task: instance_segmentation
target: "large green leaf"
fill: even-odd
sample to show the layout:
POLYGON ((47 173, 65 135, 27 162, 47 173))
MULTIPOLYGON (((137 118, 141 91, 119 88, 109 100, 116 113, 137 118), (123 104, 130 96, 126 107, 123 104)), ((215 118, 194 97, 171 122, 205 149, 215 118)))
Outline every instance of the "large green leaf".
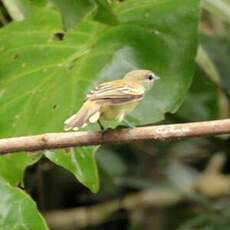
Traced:
POLYGON ((7 136, 29 134, 41 132, 62 130, 63 122, 72 112, 77 111, 88 89, 93 85, 93 81, 100 82, 104 80, 119 78, 130 69, 139 68, 151 68, 162 78, 135 112, 136 118, 140 119, 142 124, 161 120, 166 112, 175 111, 181 103, 192 79, 197 40, 197 31, 198 1, 185 1, 177 0, 178 5, 173 1, 164 1, 160 4, 156 1, 145 1, 141 4, 136 3, 129 7, 122 3, 117 10, 124 23, 115 27, 105 26, 92 21, 86 21, 81 24, 78 29, 72 32, 66 33, 64 40, 55 40, 55 33, 62 31, 60 19, 56 13, 52 11, 35 12, 32 17, 22 23, 14 23, 0 31, 1 57, 0 68, 1 66, 0 79, 1 95, 0 100, 1 106, 0 111, 2 116, 0 122, 1 136, 7 136))
POLYGON ((33 164, 39 160, 41 156, 41 154, 34 154, 20 153, 17 153, 13 154, 9 154, 2 156, 0 156, 0 177, 4 178, 7 181, 12 185, 16 186, 21 182, 22 182, 24 174, 24 171, 28 166, 33 164))
POLYGON ((24 192, 18 188, 12 187, 9 184, 2 180, 0 180, 0 195, 1 199, 0 206, 0 229, 9 230, 13 229, 17 230, 28 229, 44 230, 48 228, 44 220, 38 211, 36 205, 32 199, 24 192))
POLYGON ((97 168, 95 160, 95 155, 96 149, 97 148, 85 146, 87 147, 77 148, 71 148, 65 151, 61 150, 55 153, 47 150, 46 155, 47 157, 56 164, 61 166, 72 172, 76 178, 93 192, 97 192, 99 189, 99 180, 97 168))
MULTIPOLYGON (((18 23, 13 23, 0 30, 0 111, 1 115, 0 124, 0 137, 30 134, 63 130, 63 123, 66 118, 78 110, 86 94, 91 87, 102 81, 121 78, 127 71, 139 68, 146 68, 151 69, 160 75, 161 79, 134 113, 132 113, 132 118, 140 124, 151 123, 162 120, 166 112, 175 112, 182 102, 192 79, 197 42, 197 37, 199 9, 199 0, 145 0, 141 1, 127 0, 114 6, 113 11, 120 23, 114 26, 99 23, 89 18, 82 19, 76 28, 64 34, 60 16, 55 10, 47 9, 38 9, 31 13, 25 21, 18 23)), ((88 162, 87 168, 93 167, 91 158, 88 162)), ((70 169, 68 164, 63 166, 70 169)))
MULTIPOLYGON (((138 61, 138 68, 140 65, 153 70, 162 78, 142 104, 142 107, 134 112, 134 116, 141 118, 142 123, 151 122, 162 120, 166 112, 174 112, 179 108, 190 85, 192 79, 194 68, 194 57, 196 53, 197 41, 197 26, 199 11, 198 9, 199 1, 195 0, 172 0, 162 1, 158 0, 152 1, 147 0, 139 2, 134 0, 126 1, 116 9, 119 14, 120 21, 129 25, 135 25, 133 31, 129 31, 129 39, 132 43, 131 47, 135 47, 133 51, 137 56, 141 57, 138 61)), ((128 38, 124 37, 125 41, 128 38)))

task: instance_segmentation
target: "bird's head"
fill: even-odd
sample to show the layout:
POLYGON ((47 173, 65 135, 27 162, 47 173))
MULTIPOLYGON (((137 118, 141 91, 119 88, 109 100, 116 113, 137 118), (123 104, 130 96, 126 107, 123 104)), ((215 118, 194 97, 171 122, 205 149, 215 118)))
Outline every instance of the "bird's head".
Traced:
POLYGON ((151 71, 149 70, 140 69, 138 70, 134 70, 127 73, 124 78, 126 80, 130 80, 137 81, 141 84, 142 84, 145 89, 145 90, 149 90, 153 86, 155 81, 161 79, 151 71))

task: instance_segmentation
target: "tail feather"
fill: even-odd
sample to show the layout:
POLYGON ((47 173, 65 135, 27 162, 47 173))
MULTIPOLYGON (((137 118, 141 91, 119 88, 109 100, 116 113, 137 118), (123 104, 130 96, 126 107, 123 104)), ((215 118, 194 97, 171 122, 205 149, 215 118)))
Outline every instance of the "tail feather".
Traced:
POLYGON ((97 121, 99 119, 100 115, 100 106, 98 103, 91 101, 86 101, 82 106, 78 113, 77 113, 73 115, 64 122, 64 129, 67 131, 72 129, 74 130, 78 130, 78 129, 86 126, 89 122, 93 123, 97 121))

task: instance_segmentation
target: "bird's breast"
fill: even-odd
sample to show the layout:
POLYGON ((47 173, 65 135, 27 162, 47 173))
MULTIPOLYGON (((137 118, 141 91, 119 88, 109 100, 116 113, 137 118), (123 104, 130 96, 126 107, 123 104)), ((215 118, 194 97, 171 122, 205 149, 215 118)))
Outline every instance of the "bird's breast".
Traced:
POLYGON ((139 101, 135 101, 135 102, 128 103, 120 105, 106 105, 102 106, 101 111, 101 119, 106 120, 118 120, 119 122, 123 120, 124 116, 128 113, 134 110, 137 105, 139 101))

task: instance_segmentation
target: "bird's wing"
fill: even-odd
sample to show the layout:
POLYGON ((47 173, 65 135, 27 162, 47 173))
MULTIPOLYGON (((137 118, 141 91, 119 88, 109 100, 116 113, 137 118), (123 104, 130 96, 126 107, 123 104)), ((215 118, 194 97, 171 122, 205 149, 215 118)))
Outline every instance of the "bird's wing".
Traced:
POLYGON ((129 102, 141 100, 143 98, 144 94, 144 88, 139 84, 135 82, 133 82, 122 80, 116 80, 118 81, 113 81, 107 82, 102 84, 90 91, 87 95, 87 99, 89 100, 93 100, 106 101, 109 103, 117 104, 121 104, 129 102))

